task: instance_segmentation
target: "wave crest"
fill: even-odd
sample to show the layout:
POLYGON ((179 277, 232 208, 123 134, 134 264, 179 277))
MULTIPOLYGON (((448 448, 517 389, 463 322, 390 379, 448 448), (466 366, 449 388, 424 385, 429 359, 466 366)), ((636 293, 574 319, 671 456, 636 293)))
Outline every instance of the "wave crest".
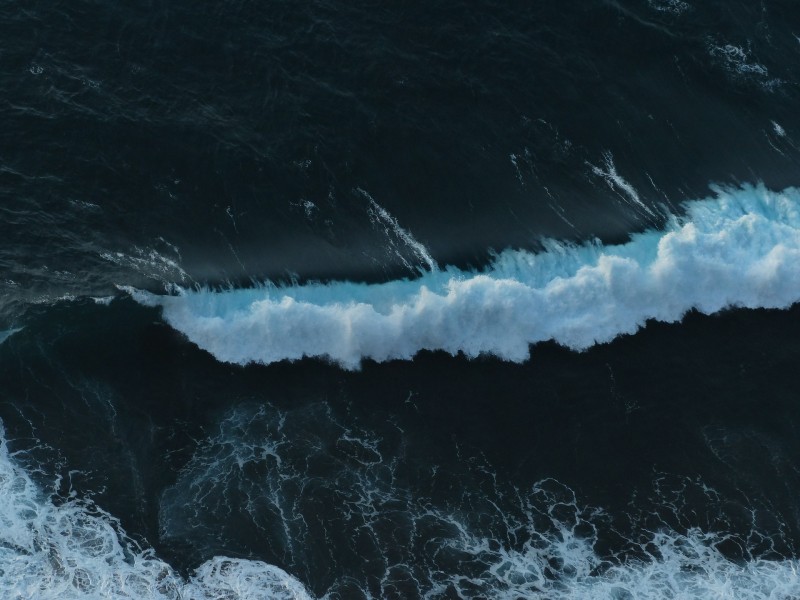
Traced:
POLYGON ((615 246, 592 242, 576 246, 548 240, 545 252, 504 251, 481 273, 452 268, 426 273, 416 279, 374 284, 339 282, 222 291, 179 289, 177 295, 158 295, 128 288, 129 293, 142 304, 162 307, 164 320, 221 361, 243 364, 325 357, 351 370, 359 367, 362 360, 410 359, 420 350, 437 350, 474 357, 485 353, 520 363, 529 357, 529 345, 550 340, 579 351, 636 331, 649 320, 676 322, 693 308, 708 315, 728 307, 787 308, 800 299, 800 191, 791 188, 775 193, 757 185, 736 189, 715 188, 716 197, 685 203, 685 215, 672 217, 665 228, 632 235, 629 242, 615 246))

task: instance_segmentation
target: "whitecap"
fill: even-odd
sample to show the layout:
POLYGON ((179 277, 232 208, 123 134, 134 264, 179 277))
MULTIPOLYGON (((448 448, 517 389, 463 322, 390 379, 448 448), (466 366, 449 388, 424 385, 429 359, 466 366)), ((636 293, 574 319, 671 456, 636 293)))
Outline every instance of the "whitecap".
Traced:
POLYGON ((628 243, 607 246, 595 241, 576 246, 548 240, 542 253, 511 250, 500 253, 483 272, 447 268, 427 272, 416 279, 374 284, 340 282, 216 291, 177 288, 177 295, 158 295, 128 288, 132 296, 144 305, 161 307, 164 320, 221 361, 242 364, 324 357, 350 369, 357 369, 364 358, 379 361, 410 359, 421 350, 438 350, 472 357, 487 354, 518 363, 528 359, 530 345, 549 340, 579 351, 636 331, 648 321, 677 322, 691 309, 708 315, 730 307, 787 308, 800 299, 800 191, 792 188, 777 193, 756 185, 736 189, 715 188, 716 197, 686 203, 684 216, 671 216, 665 228, 632 235, 628 243))

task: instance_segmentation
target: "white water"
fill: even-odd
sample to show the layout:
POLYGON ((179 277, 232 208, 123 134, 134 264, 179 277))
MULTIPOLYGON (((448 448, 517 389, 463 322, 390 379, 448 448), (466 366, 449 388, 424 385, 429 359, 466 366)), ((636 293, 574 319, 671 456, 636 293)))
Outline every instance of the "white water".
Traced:
POLYGON ((373 285, 343 282, 221 291, 179 289, 178 295, 165 296, 129 289, 133 297, 143 304, 162 307, 164 320, 221 361, 243 364, 295 360, 305 357, 326 357, 352 370, 365 358, 380 361, 411 358, 423 348, 474 357, 484 353, 520 363, 529 357, 529 345, 550 339, 578 351, 625 334, 633 334, 649 320, 677 322, 692 308, 709 315, 728 307, 787 308, 800 299, 800 191, 794 188, 775 193, 758 186, 732 190, 717 189, 715 198, 686 203, 684 217, 673 217, 665 229, 633 235, 629 243, 609 247, 596 242, 574 247, 551 240, 545 252, 504 251, 481 274, 450 268, 423 274, 420 278, 373 285))
POLYGON ((723 541, 721 537, 692 530, 687 536, 673 533, 656 533, 650 542, 660 553, 653 561, 634 561, 610 567, 602 576, 594 575, 591 570, 605 564, 594 554, 591 542, 574 536, 568 531, 548 541, 551 545, 544 551, 529 544, 521 553, 491 550, 490 540, 465 537, 462 543, 468 544, 469 551, 496 560, 487 570, 481 585, 464 577, 452 576, 425 596, 434 599, 449 585, 462 591, 466 598, 474 589, 491 590, 490 596, 498 600, 516 600, 520 598, 537 598, 552 600, 740 600, 790 600, 798 598, 800 593, 800 565, 796 560, 788 561, 753 560, 741 565, 731 562, 714 548, 714 544, 723 541), (561 577, 554 582, 547 573, 552 563, 560 566, 561 577))
MULTIPOLYGON (((510 531, 497 537, 476 533, 461 517, 426 506, 406 506, 416 527, 426 523, 439 533, 426 544, 429 553, 424 580, 417 581, 419 598, 450 598, 454 589, 460 597, 578 599, 714 599, 787 600, 800 596, 800 563, 796 560, 766 560, 755 558, 742 563, 731 562, 714 548, 724 537, 695 530, 683 535, 667 530, 655 533, 642 545, 650 559, 610 563, 597 556, 594 547, 602 513, 581 508, 569 492, 550 493, 548 481, 533 489, 524 509, 530 515, 521 522, 501 514, 510 531), (464 572, 453 572, 438 561, 454 551, 464 572), (513 531, 513 538, 528 538, 522 547, 512 551, 503 539, 513 531)), ((114 518, 93 505, 74 498, 56 503, 18 466, 3 437, 0 443, 0 597, 11 600, 167 599, 176 600, 311 600, 303 585, 279 568, 259 561, 216 557, 202 564, 188 580, 182 578, 168 565, 130 540, 114 518)), ((386 591, 396 571, 407 568, 401 564, 387 564, 386 591)), ((373 464, 360 474, 367 484, 373 464)), ((379 490, 368 490, 373 497, 379 490)))
MULTIPOLYGON (((431 463, 430 470, 411 467, 419 479, 409 488, 402 484, 407 467, 406 447, 371 431, 343 425, 323 410, 279 412, 261 404, 232 411, 200 446, 164 496, 162 535, 216 540, 225 533, 224 520, 231 519, 278 542, 274 547, 298 570, 342 570, 342 579, 357 583, 363 594, 345 593, 341 598, 463 598, 561 600, 786 600, 800 598, 800 563, 795 559, 763 559, 750 546, 771 547, 755 524, 746 538, 694 528, 679 534, 663 521, 637 525, 628 544, 632 551, 625 557, 601 556, 597 547, 613 528, 609 516, 599 509, 582 506, 573 491, 554 480, 544 480, 525 490, 509 490, 489 465, 474 457, 441 469, 431 463), (732 561, 716 549, 729 536, 749 560, 732 561), (454 490, 449 498, 428 498, 425 491, 434 488, 454 490), (324 540, 315 532, 326 531, 324 540)), ((716 522, 726 521, 719 507, 725 500, 701 483, 684 481, 675 491, 659 484, 657 498, 631 507, 631 511, 692 519, 695 511, 715 515, 716 522), (682 490, 690 488, 699 501, 686 508, 682 490)), ((336 581, 326 596, 338 599, 336 581)))
POLYGON ((56 504, 14 461, 0 426, 0 598, 7 600, 133 599, 140 600, 218 600, 305 600, 310 598, 299 582, 277 567, 258 561, 216 557, 202 564, 190 579, 184 580, 150 551, 141 549, 127 537, 114 518, 96 507, 74 499, 56 504))
POLYGON ((401 247, 407 249, 418 262, 425 265, 433 272, 438 271, 438 266, 423 244, 416 240, 408 231, 401 227, 397 219, 381 206, 364 190, 360 188, 356 190, 369 201, 367 213, 374 227, 383 231, 386 237, 387 243, 393 254, 399 258, 401 262, 409 271, 414 272, 421 271, 404 257, 401 247))

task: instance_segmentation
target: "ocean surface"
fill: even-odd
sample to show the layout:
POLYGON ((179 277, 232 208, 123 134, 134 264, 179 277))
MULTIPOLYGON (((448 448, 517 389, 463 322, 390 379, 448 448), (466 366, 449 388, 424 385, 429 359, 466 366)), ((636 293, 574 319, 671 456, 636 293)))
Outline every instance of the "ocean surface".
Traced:
POLYGON ((334 600, 445 599, 520 600, 799 599, 800 585, 800 3, 788 0, 599 0, 504 2, 498 0, 113 2, 0 0, 0 534, 0 597, 10 599, 334 600))

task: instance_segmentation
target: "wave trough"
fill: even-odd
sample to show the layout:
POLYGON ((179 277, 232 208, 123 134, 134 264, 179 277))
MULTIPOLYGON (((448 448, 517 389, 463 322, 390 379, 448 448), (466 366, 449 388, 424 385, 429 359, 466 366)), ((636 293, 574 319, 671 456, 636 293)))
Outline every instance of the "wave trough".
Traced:
POLYGON ((747 186, 737 189, 714 188, 715 197, 685 203, 685 215, 671 217, 665 228, 632 235, 628 243, 607 246, 596 241, 577 246, 548 240, 542 253, 506 249, 481 273, 450 268, 426 273, 416 279, 374 284, 340 282, 218 291, 178 288, 177 295, 159 295, 128 288, 129 293, 142 304, 162 307, 164 320, 224 363, 265 363, 321 356, 353 370, 364 360, 410 359, 421 350, 438 350, 472 357, 487 354, 518 363, 528 359, 531 344, 551 340, 578 351, 634 332, 650 320, 676 322, 692 308, 708 315, 729 307, 787 308, 800 299, 800 189, 790 188, 777 193, 760 186, 747 186))

